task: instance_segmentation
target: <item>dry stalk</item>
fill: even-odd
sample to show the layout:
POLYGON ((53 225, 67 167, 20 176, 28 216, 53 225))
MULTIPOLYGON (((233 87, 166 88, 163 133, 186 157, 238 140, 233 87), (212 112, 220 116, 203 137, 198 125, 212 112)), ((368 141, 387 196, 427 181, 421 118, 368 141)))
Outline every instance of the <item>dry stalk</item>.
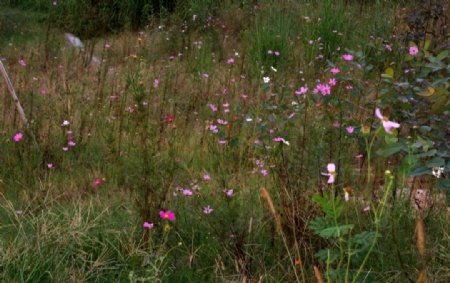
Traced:
POLYGON ((15 104, 16 108, 19 113, 20 117, 25 125, 27 128, 28 126, 28 120, 27 120, 23 109, 21 105, 17 95, 10 80, 5 68, 1 60, 0 61, 0 71, 4 79, 6 84, 15 104))
MULTIPOLYGON (((18 97, 16 93, 6 70, 1 60, 0 61, 0 72, 2 75, 4 79, 11 96, 13 99, 15 105, 20 117, 24 124, 26 129, 29 130, 29 123, 26 117, 25 113, 18 97)), ((29 131, 35 145, 37 148, 37 143, 33 133, 29 131)))
POLYGON ((315 277, 317 281, 317 283, 325 283, 324 279, 323 278, 320 270, 317 266, 313 266, 314 272, 315 277))
POLYGON ((423 220, 419 215, 416 220, 416 244, 418 251, 422 258, 423 256, 424 258, 426 251, 426 236, 424 224, 423 220))
POLYGON ((282 232, 281 218, 280 217, 277 213, 274 206, 273 202, 269 193, 266 188, 261 188, 261 194, 264 199, 267 203, 270 211, 273 216, 275 221, 276 227, 278 233, 281 234, 282 232))

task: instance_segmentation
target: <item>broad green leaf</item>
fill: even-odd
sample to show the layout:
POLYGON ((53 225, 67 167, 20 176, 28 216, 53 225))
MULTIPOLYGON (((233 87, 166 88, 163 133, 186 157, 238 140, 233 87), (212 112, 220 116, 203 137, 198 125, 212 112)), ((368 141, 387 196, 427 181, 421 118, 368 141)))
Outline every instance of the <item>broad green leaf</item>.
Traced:
POLYGON ((344 235, 348 233, 354 226, 353 224, 346 224, 344 225, 329 227, 320 231, 319 231, 318 235, 326 239, 339 237, 344 235))
POLYGON ((376 151, 377 154, 383 157, 387 157, 396 153, 404 149, 404 145, 401 143, 394 143, 386 145, 384 148, 383 148, 376 151))
POLYGON ((409 175, 413 177, 420 176, 427 174, 431 172, 430 168, 429 168, 425 166, 421 167, 419 167, 413 170, 409 175))
POLYGON ((334 202, 335 200, 334 206, 330 199, 323 197, 319 195, 314 195, 316 196, 313 196, 312 200, 318 204, 319 204, 322 210, 326 215, 327 216, 331 218, 339 218, 342 213, 344 209, 344 207, 339 199, 335 199, 334 202))
POLYGON ((445 166, 445 160, 441 157, 434 157, 434 158, 427 162, 426 166, 430 167, 428 168, 436 167, 445 166))

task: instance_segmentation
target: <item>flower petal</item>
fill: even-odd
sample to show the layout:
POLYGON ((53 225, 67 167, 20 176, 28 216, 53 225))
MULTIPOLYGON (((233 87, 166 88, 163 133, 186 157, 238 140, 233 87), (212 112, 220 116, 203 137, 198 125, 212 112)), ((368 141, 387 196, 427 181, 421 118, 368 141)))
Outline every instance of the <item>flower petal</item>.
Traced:
POLYGON ((336 171, 336 167, 334 163, 330 163, 327 165, 327 169, 329 173, 335 172, 336 171))
POLYGON ((376 117, 380 119, 381 120, 385 119, 384 118, 379 108, 376 108, 375 113, 376 117))

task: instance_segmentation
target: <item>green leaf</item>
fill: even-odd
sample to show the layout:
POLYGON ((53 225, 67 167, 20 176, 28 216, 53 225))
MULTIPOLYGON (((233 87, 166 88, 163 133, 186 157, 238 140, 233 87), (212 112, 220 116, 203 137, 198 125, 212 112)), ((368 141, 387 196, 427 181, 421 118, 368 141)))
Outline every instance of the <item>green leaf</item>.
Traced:
POLYGON ((415 168, 409 175, 413 177, 420 176, 427 174, 431 172, 430 168, 426 167, 427 166, 423 166, 421 167, 415 168))
POLYGON ((331 263, 336 262, 339 258, 339 251, 336 249, 323 249, 319 251, 314 255, 320 260, 320 261, 325 262, 329 261, 331 263))
POLYGON ((427 162, 426 166, 430 167, 428 168, 436 167, 445 166, 445 160, 441 157, 436 157, 432 159, 428 162, 427 162))
POLYGON ((346 224, 344 225, 329 227, 320 231, 319 231, 318 235, 326 239, 332 238, 336 238, 344 235, 348 233, 354 226, 353 224, 346 224))
POLYGON ((404 149, 404 145, 401 143, 393 143, 385 146, 385 147, 378 150, 375 152, 379 155, 386 158, 387 157, 392 155, 404 149))
POLYGON ((319 234, 320 231, 330 226, 330 222, 328 221, 327 221, 326 217, 316 217, 316 218, 311 221, 310 220, 309 227, 315 234, 319 234))
POLYGON ((342 213, 344 209, 344 207, 340 201, 338 200, 340 199, 335 199, 334 207, 330 199, 323 197, 319 195, 316 195, 311 199, 315 202, 320 206, 322 210, 326 215, 327 216, 331 218, 339 218, 342 213))

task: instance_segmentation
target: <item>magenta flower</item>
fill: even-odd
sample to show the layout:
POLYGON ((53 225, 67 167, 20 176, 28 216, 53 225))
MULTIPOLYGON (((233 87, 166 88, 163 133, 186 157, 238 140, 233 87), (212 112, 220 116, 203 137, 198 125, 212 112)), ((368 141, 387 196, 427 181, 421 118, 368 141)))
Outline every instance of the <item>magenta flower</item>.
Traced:
POLYGON ((68 142, 68 146, 71 147, 75 147, 76 146, 76 142, 73 140, 69 140, 68 142))
POLYGON ((227 197, 231 197, 230 198, 234 196, 234 190, 232 189, 225 189, 223 190, 227 197))
POLYGON ((230 58, 227 60, 227 64, 232 65, 236 62, 235 61, 234 58, 230 58))
POLYGON ((154 226, 154 224, 150 222, 144 222, 143 224, 143 228, 146 229, 152 229, 154 226))
POLYGON ((204 181, 210 181, 211 179, 210 175, 208 174, 204 174, 202 178, 203 178, 204 181))
POLYGON ((188 189, 183 189, 182 192, 184 196, 192 196, 193 194, 192 190, 188 189))
POLYGON ((348 134, 352 134, 354 131, 354 127, 350 126, 346 127, 346 130, 348 134))
POLYGON ((22 132, 19 132, 15 133, 13 137, 13 141, 17 143, 18 142, 22 141, 24 137, 24 134, 22 132))
POLYGON ((209 206, 211 205, 209 205, 203 208, 203 212, 204 214, 208 214, 212 213, 214 209, 209 206))
POLYGON ((174 221, 176 218, 176 217, 175 213, 169 210, 165 211, 163 210, 162 209, 159 213, 160 218, 170 221, 174 221))
POLYGON ((282 142, 287 145, 289 146, 291 144, 283 138, 279 136, 277 137, 276 137, 272 140, 275 142, 282 142))
POLYGON ((337 84, 337 80, 334 78, 330 78, 328 84, 331 86, 335 86, 337 84))
POLYGON ((48 163, 47 166, 48 169, 52 169, 54 167, 53 163, 48 163))
POLYGON ((95 178, 92 183, 93 184, 91 184, 93 188, 96 188, 102 185, 104 181, 102 178, 95 178))
POLYGON ((295 91, 295 93, 297 96, 302 95, 307 93, 308 89, 308 87, 307 86, 303 86, 301 87, 295 91))
POLYGON ((330 85, 321 83, 317 84, 313 91, 314 94, 320 93, 321 94, 324 96, 330 95, 331 91, 331 89, 330 85))
POLYGON ((327 169, 328 173, 322 173, 322 175, 327 176, 329 176, 327 183, 330 184, 334 183, 336 174, 336 167, 334 163, 330 163, 327 165, 327 169))
POLYGON ((351 54, 343 54, 342 57, 343 60, 348 61, 352 61, 353 59, 353 55, 351 54))
POLYGON ((381 120, 384 128, 387 133, 391 134, 393 128, 399 128, 400 126, 400 124, 392 121, 389 121, 388 117, 383 116, 379 108, 376 108, 375 113, 376 117, 381 120))
POLYGON ((419 52, 419 51, 418 47, 414 46, 410 47, 409 48, 409 54, 412 56, 416 56, 419 52))
POLYGON ((340 74, 340 69, 336 67, 334 67, 330 69, 330 72, 334 75, 338 74, 339 72, 340 74))

